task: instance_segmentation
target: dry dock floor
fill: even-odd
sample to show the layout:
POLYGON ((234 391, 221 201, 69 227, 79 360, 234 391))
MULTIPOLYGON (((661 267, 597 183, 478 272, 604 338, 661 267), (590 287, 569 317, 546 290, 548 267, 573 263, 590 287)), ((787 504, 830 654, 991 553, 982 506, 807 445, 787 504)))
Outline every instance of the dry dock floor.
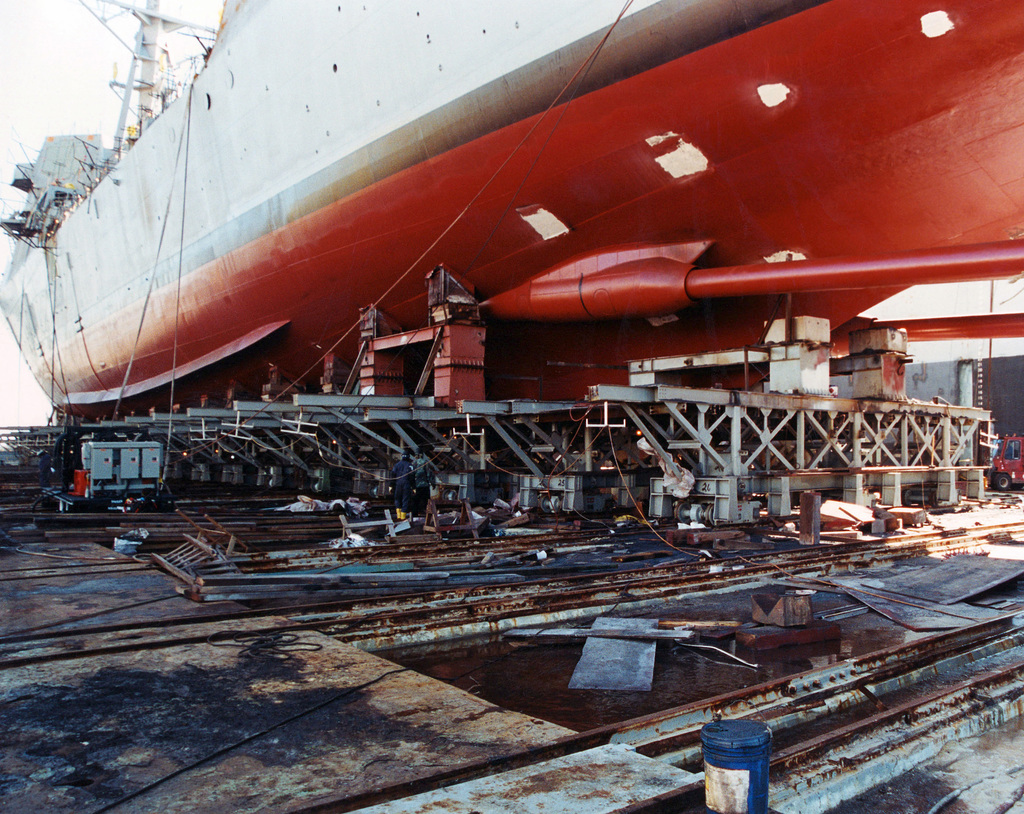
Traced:
MULTIPOLYGON (((517 648, 503 641, 474 645, 456 642, 425 655, 411 647, 383 658, 308 629, 277 648, 243 647, 229 637, 246 624, 239 620, 164 628, 166 620, 242 609, 234 603, 194 603, 177 594, 172 577, 94 543, 63 542, 57 546, 0 546, 0 637, 120 622, 152 623, 139 631, 137 647, 123 635, 91 638, 92 645, 112 644, 107 652, 66 653, 45 640, 0 643, 0 812, 100 814, 104 812, 285 812, 327 799, 351 797, 550 743, 596 723, 603 704, 610 723, 655 710, 611 704, 607 693, 582 696, 563 690, 580 648, 523 648, 514 665, 504 655, 517 648), (473 684, 490 670, 495 673, 494 691, 473 684), (558 671, 558 680, 541 681, 545 671, 558 671)), ((979 738, 949 744, 934 760, 833 810, 837 814, 982 814, 1024 812, 1023 726, 1013 722, 979 738)), ((867 613, 843 621, 843 641, 764 655, 757 673, 682 652, 659 660, 655 690, 664 685, 661 709, 729 690, 839 660, 919 637, 881 617, 867 613)), ((702 598, 701 611, 710 618, 739 618, 750 609, 748 591, 702 598)), ((1017 507, 973 514, 969 523, 1024 518, 1017 507)), ((678 607, 662 602, 657 611, 684 616, 695 610, 681 600, 678 607)), ((415 810, 407 799, 374 810, 415 810)), ((682 785, 685 773, 665 764, 664 771, 682 785)), ((502 809, 518 811, 513 787, 502 809)), ((562 801, 551 800, 551 811, 574 811, 562 801)), ((264 626, 287 622, 283 617, 261 617, 264 626)), ((966 524, 964 516, 947 517, 949 527, 966 524)), ((636 769, 636 761, 623 761, 623 777, 636 769)), ((836 594, 823 607, 850 603, 836 594)), ((653 789, 665 777, 645 779, 653 789)))
MULTIPOLYGON (((272 653, 251 656, 237 647, 201 643, 4 668, 0 678, 0 812, 102 812, 109 806, 120 812, 227 812, 278 810, 328 794, 353 793, 438 772, 444 768, 556 739, 568 730, 492 705, 472 695, 315 632, 302 632, 298 648, 277 659, 272 653)), ((59 575, 59 569, 117 556, 97 545, 60 549, 69 560, 48 559, 0 548, 0 568, 9 577, 19 569, 54 568, 52 576, 0 580, 0 634, 4 635, 118 608, 122 610, 89 618, 113 621, 144 614, 158 623, 161 617, 211 611, 176 595, 171 578, 153 570, 126 571, 115 576, 59 575)))

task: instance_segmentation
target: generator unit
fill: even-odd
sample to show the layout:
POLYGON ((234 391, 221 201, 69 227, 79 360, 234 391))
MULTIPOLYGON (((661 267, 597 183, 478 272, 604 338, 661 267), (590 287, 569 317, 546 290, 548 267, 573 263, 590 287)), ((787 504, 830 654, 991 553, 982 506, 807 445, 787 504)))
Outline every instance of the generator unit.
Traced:
POLYGON ((44 490, 44 497, 57 500, 60 511, 93 511, 106 509, 118 511, 142 511, 173 509, 173 497, 165 490, 161 479, 164 455, 163 444, 147 439, 134 439, 122 437, 83 438, 81 432, 70 429, 60 436, 55 446, 54 459, 61 474, 62 488, 44 490))
MULTIPOLYGON (((82 460, 85 483, 83 497, 128 497, 141 494, 154 489, 158 486, 163 464, 163 449, 160 443, 149 441, 87 441, 82 443, 82 460)), ((79 491, 80 485, 76 472, 75 492, 79 491)))

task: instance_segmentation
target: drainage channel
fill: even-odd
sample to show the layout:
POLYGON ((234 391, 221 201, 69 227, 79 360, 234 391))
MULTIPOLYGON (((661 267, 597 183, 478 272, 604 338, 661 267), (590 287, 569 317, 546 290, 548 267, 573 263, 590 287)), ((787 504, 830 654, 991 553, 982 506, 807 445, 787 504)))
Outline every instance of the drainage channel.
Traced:
POLYGON ((777 778, 773 785, 773 806, 786 814, 814 814, 831 810, 865 791, 897 777, 935 756, 946 743, 978 735, 1020 716, 1024 705, 1024 661, 1019 654, 1008 665, 955 683, 947 689, 894 706, 868 718, 784 750, 771 762, 777 778))

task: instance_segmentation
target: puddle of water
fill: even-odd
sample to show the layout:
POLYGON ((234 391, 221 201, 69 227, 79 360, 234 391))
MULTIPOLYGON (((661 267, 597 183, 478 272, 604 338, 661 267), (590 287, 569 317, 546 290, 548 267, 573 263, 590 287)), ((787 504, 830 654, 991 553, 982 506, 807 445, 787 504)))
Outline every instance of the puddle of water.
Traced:
MULTIPOLYGON (((499 639, 479 639, 395 649, 380 653, 386 658, 473 693, 497 705, 579 731, 644 716, 838 662, 843 659, 897 646, 916 635, 872 612, 841 620, 841 640, 758 652, 738 647, 732 639, 701 642, 725 649, 744 660, 760 665, 755 670, 741 665, 726 656, 661 642, 658 646, 651 692, 571 690, 567 686, 582 652, 583 642, 535 645, 499 639)), ((723 619, 750 620, 750 596, 743 591, 694 601, 668 601, 658 608, 658 618, 723 619)), ((815 596, 816 611, 852 605, 848 598, 823 592, 815 596)))
POLYGON ((839 643, 789 648, 772 653, 770 657, 739 648, 735 655, 760 665, 755 670, 713 653, 713 659, 686 647, 659 643, 651 692, 584 690, 571 690, 567 687, 582 651, 582 643, 558 645, 513 645, 507 642, 487 640, 439 647, 408 648, 381 653, 384 657, 473 693, 497 705, 579 731, 655 713, 837 661, 839 654, 839 643))

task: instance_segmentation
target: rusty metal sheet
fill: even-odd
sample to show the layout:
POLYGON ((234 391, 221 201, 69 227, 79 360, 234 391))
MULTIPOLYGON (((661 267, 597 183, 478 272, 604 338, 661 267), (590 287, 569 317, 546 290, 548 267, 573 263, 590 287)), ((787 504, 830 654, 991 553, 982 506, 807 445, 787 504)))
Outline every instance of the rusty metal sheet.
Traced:
MULTIPOLYGON (((302 631, 300 647, 266 658, 244 655, 225 634, 210 638, 213 631, 239 632, 247 626, 238 618, 190 630, 194 641, 169 641, 157 650, 144 647, 152 636, 168 635, 161 623, 196 615, 199 625, 211 618, 173 592, 172 578, 158 571, 83 576, 77 567, 70 576, 0 582, 0 628, 11 635, 45 625, 66 624, 103 610, 110 612, 90 620, 144 620, 152 626, 120 631, 122 652, 80 654, 79 659, 15 666, 6 658, 0 674, 0 775, 8 779, 0 809, 7 811, 90 812, 139 791, 140 796, 117 805, 120 812, 234 812, 284 810, 299 799, 329 795, 341 787, 351 794, 370 792, 388 783, 419 780, 437 772, 557 740, 573 733, 566 729, 494 706, 472 695, 311 631, 302 631)), ((57 638, 4 642, 12 658, 20 647, 36 653, 83 646, 69 632, 57 638)), ((7 550, 5 565, 35 567, 38 558, 7 550)), ((83 558, 100 559, 110 554, 97 546, 83 546, 83 558)))
POLYGON ((1014 580, 1024 575, 1024 561, 993 559, 986 556, 964 555, 926 566, 888 581, 890 590, 925 599, 945 605, 961 602, 1007 582, 1014 580))
POLYGON ((306 649, 291 651, 289 659, 244 657, 238 647, 198 644, 0 671, 0 724, 6 735, 0 754, 0 774, 17 779, 5 789, 3 811, 84 812, 158 784, 117 808, 126 812, 244 812, 286 810, 296 799, 327 795, 342 787, 349 794, 367 793, 388 783, 420 779, 469 761, 488 759, 570 734, 568 730, 496 707, 469 694, 314 633, 301 634, 306 649), (194 766, 176 778, 175 769, 194 766))
POLYGON ((630 748, 619 745, 607 745, 531 766, 425 793, 400 800, 362 809, 363 814, 424 814, 443 811, 447 814, 469 814, 483 812, 518 814, 609 814, 625 807, 687 786, 697 781, 699 776, 654 759, 641 756, 630 748))
POLYGON ((883 616, 911 630, 922 631, 950 630, 993 618, 998 615, 997 611, 960 603, 943 605, 923 599, 911 597, 894 589, 891 583, 876 579, 864 580, 848 577, 834 577, 829 580, 835 588, 844 592, 883 616), (877 586, 886 585, 889 589, 877 586))

